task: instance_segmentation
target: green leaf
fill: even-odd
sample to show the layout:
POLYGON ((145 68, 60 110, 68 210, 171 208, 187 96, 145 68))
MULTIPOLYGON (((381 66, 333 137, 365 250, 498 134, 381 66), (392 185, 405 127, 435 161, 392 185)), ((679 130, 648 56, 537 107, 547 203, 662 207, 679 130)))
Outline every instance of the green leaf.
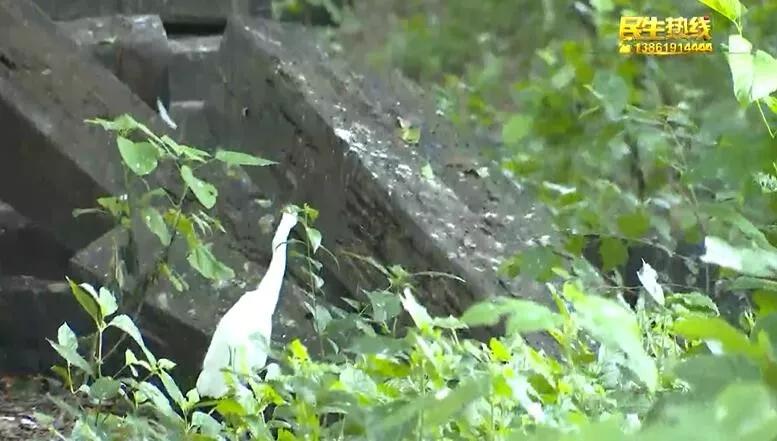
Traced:
POLYGON ((94 289, 92 287, 86 284, 78 285, 70 279, 67 278, 72 293, 82 307, 94 321, 97 325, 101 322, 102 316, 96 296, 91 294, 86 289, 86 287, 90 288, 93 293, 94 289))
POLYGON ((137 392, 141 394, 141 398, 149 399, 155 410, 164 416, 176 420, 180 420, 180 416, 174 411, 165 395, 153 384, 146 382, 140 382, 137 392))
POLYGON ((398 121, 400 125, 401 132, 400 137, 405 143, 414 145, 419 143, 421 135, 421 130, 419 126, 413 125, 410 120, 399 117, 398 121))
POLYGON ((529 134, 533 123, 533 120, 530 116, 522 114, 516 114, 511 116, 504 125, 502 129, 502 140, 504 144, 509 146, 518 144, 522 140, 529 134))
POLYGON ((725 439, 754 441, 763 440, 772 440, 777 434, 777 409, 775 409, 773 392, 760 382, 753 382, 741 384, 731 384, 722 392, 713 405, 718 424, 726 431, 725 439))
POLYGON ((492 301, 480 302, 468 308, 461 317, 462 321, 471 326, 492 326, 497 324, 501 320, 501 316, 505 313, 503 306, 497 304, 492 301))
POLYGON ((526 300, 501 297, 491 301, 478 303, 467 309, 460 319, 469 326, 492 326, 498 323, 503 315, 508 315, 507 324, 507 334, 528 333, 553 329, 561 323, 561 317, 544 306, 534 302, 526 300))
POLYGON ((90 385, 89 392, 90 397, 98 401, 110 400, 116 397, 119 393, 122 383, 108 376, 97 378, 94 383, 90 385))
POLYGON ((63 323, 58 330, 58 335, 56 343, 50 340, 48 340, 50 344, 56 351, 60 355, 71 365, 75 366, 90 375, 94 375, 94 371, 87 361, 78 353, 78 344, 76 335, 66 323, 63 323))
POLYGON ((698 0, 702 3, 706 5, 736 24, 738 23, 742 15, 746 10, 739 0, 698 0))
POLYGON ((215 157, 219 160, 233 166, 242 165, 263 167, 278 164, 277 162, 269 160, 256 156, 240 152, 224 150, 218 150, 215 157))
POLYGON ((192 413, 191 421, 192 425, 200 429, 200 433, 213 439, 217 439, 222 435, 223 425, 210 415, 200 411, 196 411, 192 413))
POLYGON ((312 249, 313 255, 318 250, 321 245, 322 241, 322 235, 320 231, 316 229, 311 227, 305 226, 306 233, 308 241, 312 249))
POLYGON ((176 155, 184 159, 202 163, 206 162, 206 159, 211 156, 208 152, 178 143, 168 136, 165 135, 160 138, 162 142, 175 152, 176 155))
POLYGON ((229 280, 235 277, 234 271, 216 258, 212 253, 208 246, 201 244, 197 244, 191 251, 187 259, 190 265, 198 271, 205 278, 213 280, 229 280))
POLYGON ((741 354, 755 360, 760 358, 762 354, 761 349, 755 344, 742 332, 738 330, 721 318, 715 317, 708 317, 694 314, 684 318, 675 323, 672 330, 683 338, 708 342, 717 342, 725 353, 732 354, 741 354))
MULTIPOLYGON (((579 291, 573 295, 568 295, 575 308, 575 318, 579 321, 581 326, 606 347, 622 352, 627 356, 626 365, 651 391, 655 390, 658 384, 658 372, 654 361, 645 351, 643 347, 641 333, 634 313, 616 302, 602 297, 584 295, 579 291)), ((567 295, 572 286, 571 282, 564 285, 565 296, 567 295)))
POLYGON ((761 375, 758 366, 745 358, 725 355, 721 356, 701 354, 685 360, 674 368, 674 372, 681 379, 688 382, 693 392, 698 399, 711 399, 729 384, 737 382, 756 381, 760 379, 761 375))
POLYGON ((101 287, 99 291, 98 300, 102 315, 103 319, 108 317, 117 311, 118 307, 116 300, 113 294, 105 287, 101 287))
POLYGON ((121 330, 130 336, 140 347, 142 349, 148 360, 152 365, 156 365, 156 359, 146 346, 141 334, 138 328, 129 316, 124 314, 114 317, 112 321, 107 325, 121 330))
POLYGON ((759 278, 742 276, 744 277, 739 277, 732 281, 730 288, 732 290, 765 290, 777 292, 777 281, 759 278))
POLYGON ((186 405, 186 400, 183 395, 180 389, 172 377, 165 371, 163 370, 157 373, 162 382, 168 394, 178 406, 182 409, 184 409, 186 405))
POLYGON ((124 162, 130 169, 134 173, 139 176, 145 176, 155 170, 158 164, 158 151, 150 142, 134 142, 121 136, 117 136, 117 143, 119 151, 124 162))
POLYGON ((603 270, 605 271, 609 271, 625 264, 628 258, 628 250, 623 241, 617 238, 605 237, 600 240, 599 252, 602 260, 603 270))
POLYGON ((767 97, 777 89, 777 60, 769 54, 759 49, 755 54, 753 61, 753 81, 750 96, 750 101, 755 101, 767 97))
POLYGON ((727 57, 732 75, 734 93, 737 99, 741 103, 749 103, 753 84, 754 66, 754 58, 751 52, 752 48, 752 44, 740 35, 734 34, 729 36, 728 49, 727 57))
POLYGON ((596 72, 592 86, 596 95, 600 100, 607 116, 612 121, 620 119, 622 113, 628 103, 629 95, 629 88, 625 81, 620 76, 613 72, 604 70, 600 70, 596 72))
POLYGON ((170 243, 171 236, 163 217, 161 213, 153 207, 147 206, 142 209, 141 214, 144 222, 151 232, 157 236, 162 244, 166 246, 170 243))
POLYGON ((750 247, 736 247, 732 246, 725 241, 716 237, 709 236, 705 238, 705 254, 700 257, 703 262, 713 264, 736 271, 742 274, 758 277, 768 277, 777 275, 777 252, 774 251, 750 247))
POLYGON ((777 312, 777 291, 765 291, 761 290, 753 293, 753 301, 757 307, 757 311, 759 315, 763 315, 768 314, 773 312, 777 312))
POLYGON ((618 229, 627 237, 633 239, 638 239, 643 237, 649 231, 650 225, 650 221, 649 214, 643 210, 637 210, 637 211, 619 216, 617 220, 618 229))
POLYGON ((193 192, 200 203, 206 208, 210 209, 215 205, 218 192, 216 188, 213 185, 194 176, 192 169, 186 165, 181 166, 181 177, 187 185, 193 192))
POLYGON ((386 291, 365 291, 370 301, 372 310, 372 319, 378 322, 382 323, 394 318, 402 311, 401 302, 399 297, 393 293, 386 291))

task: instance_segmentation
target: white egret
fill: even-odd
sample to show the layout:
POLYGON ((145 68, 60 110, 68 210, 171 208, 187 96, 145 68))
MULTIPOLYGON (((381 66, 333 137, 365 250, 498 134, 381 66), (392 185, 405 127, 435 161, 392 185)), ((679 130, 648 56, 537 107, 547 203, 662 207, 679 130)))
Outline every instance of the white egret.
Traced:
POLYGON ((296 225, 298 218, 295 212, 285 210, 272 241, 272 257, 266 273, 255 290, 246 292, 227 312, 221 319, 218 324, 203 362, 203 368, 195 385, 201 397, 220 398, 227 392, 228 388, 223 370, 228 369, 244 373, 262 368, 265 364, 267 357, 266 349, 255 340, 256 335, 262 338, 269 344, 272 330, 272 321, 279 297, 286 266, 287 242, 291 229, 296 225))

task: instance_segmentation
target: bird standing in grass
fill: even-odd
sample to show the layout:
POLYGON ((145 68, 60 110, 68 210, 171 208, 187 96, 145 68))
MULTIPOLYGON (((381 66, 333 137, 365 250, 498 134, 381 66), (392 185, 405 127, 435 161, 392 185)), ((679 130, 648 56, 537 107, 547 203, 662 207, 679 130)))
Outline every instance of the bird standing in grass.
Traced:
POLYGON ((267 357, 266 348, 256 342, 256 337, 262 338, 269 345, 272 329, 272 321, 279 297, 286 266, 287 240, 291 230, 299 220, 295 211, 284 210, 280 223, 272 240, 272 257, 266 273, 256 289, 245 293, 227 312, 221 319, 218 324, 203 362, 203 367, 196 384, 197 392, 203 397, 220 398, 229 391, 223 370, 227 369, 241 373, 248 373, 264 367, 267 357))

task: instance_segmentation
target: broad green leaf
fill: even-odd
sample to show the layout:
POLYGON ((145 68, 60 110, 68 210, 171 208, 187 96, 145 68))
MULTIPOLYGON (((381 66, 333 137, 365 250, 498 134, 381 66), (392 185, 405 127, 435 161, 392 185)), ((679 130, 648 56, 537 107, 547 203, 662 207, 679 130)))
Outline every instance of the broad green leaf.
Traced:
POLYGON ((194 176, 192 169, 187 165, 183 165, 181 168, 181 177, 187 185, 193 192, 200 203, 206 208, 210 209, 215 205, 218 192, 217 190, 213 185, 194 176))
POLYGON ((777 60, 765 51, 757 50, 753 60, 753 80, 750 98, 751 102, 767 97, 777 89, 777 60))
MULTIPOLYGON (((579 291, 577 295, 570 296, 575 309, 575 317, 583 328, 606 347, 623 353, 627 356, 626 365, 651 391, 655 390, 658 384, 658 372, 654 361, 645 351, 643 347, 641 332, 634 313, 615 301, 595 296, 584 295, 579 291)), ((569 283, 564 286, 566 295, 567 286, 573 286, 569 283)))
POLYGON ((625 264, 628 258, 628 250, 623 241, 619 239, 611 237, 605 237, 600 240, 599 252, 602 260, 603 270, 605 271, 609 271, 625 264))
POLYGON ((301 361, 305 361, 310 360, 309 354, 307 349, 302 342, 298 339, 294 339, 288 346, 289 350, 294 358, 301 361))
POLYGON ((191 421, 192 425, 200 429, 200 433, 213 439, 217 439, 222 433, 223 428, 222 424, 210 415, 200 411, 196 411, 192 413, 191 421))
POLYGON ((703 262, 713 264, 736 271, 742 274, 758 277, 768 277, 777 275, 777 252, 763 249, 747 247, 736 247, 732 246, 720 238, 709 236, 705 238, 705 254, 700 257, 703 262))
POLYGON ((505 145, 516 145, 528 135, 531 129, 533 120, 530 116, 522 114, 515 114, 507 120, 502 129, 502 140, 505 145))
POLYGON ((89 387, 89 394, 91 398, 102 401, 106 400, 110 400, 116 397, 119 393, 121 387, 121 383, 113 378, 108 376, 97 378, 89 387))
POLYGON ((434 428, 446 424, 454 417, 465 409, 468 404, 485 395, 488 394, 490 382, 488 378, 482 376, 467 380, 446 395, 441 395, 429 400, 424 413, 424 426, 430 428, 434 428))
POLYGON ((117 311, 118 307, 116 300, 113 294, 105 287, 101 287, 99 291, 98 299, 103 319, 108 317, 117 311))
POLYGON ((607 116, 612 121, 620 119, 622 113, 628 103, 629 97, 629 88, 625 81, 617 74, 613 71, 605 70, 600 70, 596 72, 592 86, 598 99, 599 98, 607 116))
MULTIPOLYGON (((751 340, 756 340, 760 337, 759 333, 764 332, 768 336, 769 340, 775 347, 777 350, 777 313, 771 312, 773 313, 762 313, 757 319, 751 331, 751 340)), ((773 353, 777 354, 777 352, 773 353)))
POLYGON ((148 360, 152 365, 156 365, 156 359, 146 346, 141 334, 137 327, 130 317, 124 314, 120 314, 112 319, 108 326, 114 327, 121 330, 131 337, 140 347, 142 349, 148 360))
POLYGON ((777 312, 777 291, 767 291, 761 290, 753 293, 753 301, 757 307, 757 311, 759 315, 763 315, 768 314, 773 312, 777 312))
POLYGON ((322 242, 322 235, 320 231, 316 229, 311 227, 305 226, 306 235, 309 243, 312 249, 312 254, 316 253, 322 242))
POLYGON ((365 395, 372 398, 377 398, 378 393, 378 389, 377 385, 370 376, 363 371, 347 365, 339 374, 339 380, 346 390, 352 393, 365 395))
POLYGON ((777 410, 775 406, 773 392, 763 384, 755 382, 731 384, 722 392, 713 405, 720 427, 724 429, 727 434, 726 439, 749 441, 772 440, 777 436, 777 410))
POLYGON ((385 322, 397 316, 402 310, 400 298, 396 294, 386 291, 367 291, 366 294, 370 300, 372 311, 372 318, 377 322, 385 322))
POLYGON ((561 317, 544 306, 532 301, 500 297, 491 301, 476 304, 467 309, 460 319, 469 326, 492 326, 498 323, 503 315, 507 315, 507 331, 509 335, 534 332, 553 329, 561 323, 561 317))
POLYGON ((153 207, 147 206, 142 209, 141 215, 144 222, 151 232, 157 236, 162 244, 166 246, 170 243, 171 237, 164 219, 160 212, 153 207))
POLYGON ((701 354, 689 358, 675 367, 674 372, 682 380, 688 382, 695 396, 701 399, 707 399, 715 396, 729 384, 737 382, 758 381, 761 377, 760 371, 757 365, 743 357, 726 355, 722 356, 701 354))
POLYGON ((636 239, 642 238, 650 229, 650 215, 643 210, 638 210, 631 213, 625 214, 618 217, 617 222, 618 228, 627 238, 636 239))
POLYGON ((752 44, 740 35, 734 34, 729 36, 729 49, 727 57, 732 76, 734 93, 737 99, 741 103, 749 103, 753 84, 754 68, 754 58, 752 54, 752 44))
POLYGON ((746 10, 739 0, 698 0, 702 3, 706 5, 722 15, 734 23, 738 23, 742 15, 746 10))
POLYGON ((58 335, 56 343, 50 340, 48 340, 50 344, 69 364, 77 367, 90 375, 94 375, 93 369, 90 365, 78 352, 78 344, 76 335, 66 323, 63 323, 58 330, 58 335))
POLYGON ((471 326, 491 326, 496 325, 500 321, 504 311, 503 307, 491 301, 477 303, 468 308, 461 317, 462 321, 471 326))
POLYGON ((68 281, 71 291, 81 306, 96 323, 100 323, 102 319, 100 308, 96 296, 87 291, 85 287, 89 287, 93 291, 94 291, 92 287, 86 284, 78 285, 68 278, 68 281))
POLYGON ((676 322, 673 327, 673 331, 679 335, 687 339, 704 341, 716 345, 720 345, 723 352, 730 354, 741 354, 749 357, 754 360, 760 358, 762 354, 760 349, 756 344, 752 343, 746 335, 741 331, 735 328, 724 320, 717 317, 709 317, 698 315, 691 315, 676 322))
POLYGON ((279 164, 277 162, 269 160, 256 156, 240 152, 224 150, 219 150, 216 154, 216 159, 231 165, 237 165, 258 166, 262 167, 279 164))
POLYGON ((201 163, 206 161, 210 156, 208 152, 188 146, 180 144, 175 141, 168 136, 166 134, 160 138, 164 144, 174 151, 176 155, 184 159, 199 162, 201 163))
POLYGON ((550 330, 561 324, 562 320, 561 316, 542 305, 531 301, 516 299, 503 299, 504 306, 508 316, 506 327, 507 333, 511 335, 516 334, 527 333, 550 330))
POLYGON ((149 400, 152 404, 154 409, 166 417, 178 421, 180 420, 180 416, 173 410, 166 396, 154 385, 148 382, 140 382, 137 392, 141 394, 141 397, 149 400))
POLYGON ((555 276, 553 269, 563 264, 560 256, 549 246, 533 246, 526 249, 507 260, 502 265, 501 270, 510 277, 516 277, 520 275, 527 278, 542 282, 550 281, 555 276))
POLYGON ((229 280, 235 277, 234 271, 216 258, 212 253, 208 246, 204 244, 199 244, 191 250, 187 260, 193 268, 194 268, 205 278, 213 280, 229 280))
POLYGON ((489 348, 494 359, 501 362, 508 362, 511 358, 510 352, 507 348, 501 341, 497 339, 492 337, 489 341, 489 348))
POLYGON ((150 142, 134 142, 121 136, 117 136, 117 145, 124 163, 138 176, 145 176, 155 170, 158 164, 158 151, 150 142))
POLYGON ((184 409, 186 405, 186 400, 183 395, 180 389, 173 378, 171 377, 169 373, 163 370, 158 373, 158 375, 164 387, 168 394, 178 406, 182 409, 184 409))
POLYGON ((743 276, 737 278, 731 283, 730 288, 732 290, 765 290, 777 292, 777 281, 767 279, 743 276))
POLYGON ((326 331, 327 327, 333 318, 329 310, 324 306, 320 304, 317 304, 313 313, 313 316, 315 324, 315 328, 318 333, 322 334, 326 331))

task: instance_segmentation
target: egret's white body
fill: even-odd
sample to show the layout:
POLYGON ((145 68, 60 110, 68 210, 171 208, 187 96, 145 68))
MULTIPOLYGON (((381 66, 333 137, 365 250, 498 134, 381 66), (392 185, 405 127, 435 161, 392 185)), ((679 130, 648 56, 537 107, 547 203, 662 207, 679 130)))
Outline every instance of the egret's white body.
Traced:
POLYGON ((267 357, 266 348, 256 341, 257 335, 269 345, 272 329, 272 320, 277 304, 286 266, 286 243, 290 232, 297 222, 297 214, 284 212, 272 241, 273 253, 267 272, 255 290, 246 292, 227 312, 221 319, 218 324, 203 362, 203 369, 198 378, 196 388, 201 397, 221 398, 229 390, 222 370, 227 369, 245 373, 262 368, 265 364, 267 357))

